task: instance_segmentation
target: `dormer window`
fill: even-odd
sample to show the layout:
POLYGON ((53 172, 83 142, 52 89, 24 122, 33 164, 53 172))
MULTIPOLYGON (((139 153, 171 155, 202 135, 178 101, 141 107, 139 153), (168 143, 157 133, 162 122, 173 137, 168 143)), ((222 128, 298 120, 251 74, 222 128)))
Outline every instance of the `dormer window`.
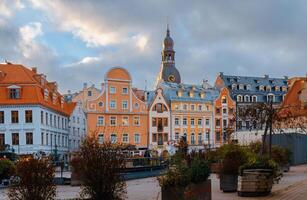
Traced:
POLYGON ((286 86, 282 86, 282 90, 283 92, 287 92, 287 87, 286 86))
POLYGON ((271 91, 271 86, 266 86, 266 91, 271 91))
POLYGON ((192 90, 189 92, 189 95, 192 99, 194 96, 194 92, 192 90))
POLYGON ((177 96, 180 97, 182 97, 182 90, 178 90, 177 92, 177 96))
POLYGON ((251 90, 251 85, 249 83, 246 87, 247 90, 251 90))
POLYGON ((275 86, 275 91, 280 91, 280 87, 279 86, 275 86))
POLYGON ((49 93, 48 89, 45 89, 44 92, 44 100, 47 101, 48 101, 49 93))
POLYGON ((236 84, 232 84, 232 90, 236 90, 237 89, 237 85, 236 84))
POLYGON ((21 95, 21 88, 19 86, 13 85, 9 87, 8 86, 9 94, 9 98, 12 99, 20 99, 21 95))
POLYGON ((53 104, 56 104, 57 96, 57 94, 55 93, 53 93, 53 104))
POLYGON ((205 97, 205 93, 204 92, 200 92, 200 97, 203 98, 205 97))
POLYGON ((242 84, 239 85, 239 90, 244 90, 244 85, 242 84))
POLYGON ((260 85, 259 88, 260 91, 264 91, 264 86, 262 85, 260 85))
POLYGON ((228 97, 224 96, 222 98, 222 103, 225 104, 227 103, 227 98, 228 97))
POLYGON ((64 105, 64 97, 62 95, 61 100, 61 106, 63 109, 64 105))

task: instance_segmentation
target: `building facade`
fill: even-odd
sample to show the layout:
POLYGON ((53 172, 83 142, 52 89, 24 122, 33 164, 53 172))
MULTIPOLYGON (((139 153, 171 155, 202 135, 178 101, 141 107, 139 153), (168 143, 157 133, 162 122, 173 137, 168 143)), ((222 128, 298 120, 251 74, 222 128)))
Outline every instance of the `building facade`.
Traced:
POLYGON ((36 68, 29 69, 21 65, 7 63, 5 64, 0 64, 0 142, 1 146, 9 146, 19 155, 40 153, 41 154, 52 154, 58 159, 62 159, 66 160, 68 155, 68 139, 69 135, 68 126, 69 115, 74 108, 74 104, 69 104, 64 101, 64 97, 58 92, 56 82, 47 82, 46 76, 42 74, 38 74, 36 68))
POLYGON ((248 106, 259 103, 271 103, 276 107, 280 106, 288 90, 288 77, 280 78, 272 78, 267 75, 263 77, 254 77, 240 76, 226 75, 222 72, 218 74, 214 85, 218 88, 226 88, 230 91, 230 95, 236 104, 236 109, 238 114, 236 114, 236 130, 232 138, 242 144, 247 144, 254 141, 261 140, 263 132, 263 130, 253 126, 248 119, 243 119, 243 117, 239 115, 240 111, 248 106))
POLYGON ((104 88, 100 95, 95 99, 89 100, 87 106, 88 110, 87 113, 88 133, 97 136, 100 142, 109 141, 115 143, 115 142, 134 145, 139 149, 146 149, 148 146, 148 115, 147 106, 143 99, 139 96, 145 96, 139 94, 143 92, 132 88, 132 80, 128 71, 119 67, 115 67, 108 71, 105 76, 104 88))

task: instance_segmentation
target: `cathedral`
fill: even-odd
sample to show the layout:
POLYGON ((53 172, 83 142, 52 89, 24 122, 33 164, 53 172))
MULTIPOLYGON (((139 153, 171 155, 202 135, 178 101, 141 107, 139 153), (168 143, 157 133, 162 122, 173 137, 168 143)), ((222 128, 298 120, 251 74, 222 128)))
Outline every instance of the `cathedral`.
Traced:
POLYGON ((160 72, 157 78, 157 86, 162 82, 166 82, 181 83, 181 79, 180 74, 176 67, 175 66, 175 59, 174 42, 170 35, 170 31, 168 26, 167 25, 167 30, 165 40, 164 38, 162 53, 161 51, 162 56, 162 60, 160 72))

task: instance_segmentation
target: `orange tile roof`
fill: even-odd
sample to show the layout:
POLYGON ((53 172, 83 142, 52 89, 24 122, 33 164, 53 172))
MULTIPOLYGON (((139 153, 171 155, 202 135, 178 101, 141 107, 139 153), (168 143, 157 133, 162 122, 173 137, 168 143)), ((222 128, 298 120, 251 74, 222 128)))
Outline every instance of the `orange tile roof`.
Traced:
POLYGON ((307 88, 304 87, 306 87, 307 79, 303 77, 299 78, 296 77, 292 82, 291 86, 287 94, 286 95, 281 107, 279 114, 286 117, 287 114, 294 117, 299 116, 307 116, 307 109, 306 105, 302 105, 304 104, 299 98, 300 95, 305 95, 306 97, 307 93, 303 94, 301 93, 306 92, 307 88))
POLYGON ((39 104, 48 108, 69 116, 73 110, 76 104, 63 102, 63 107, 61 101, 64 100, 61 95, 57 90, 55 82, 48 82, 43 74, 37 74, 36 68, 32 68, 32 70, 28 68, 18 64, 12 64, 9 63, 5 64, 0 64, 0 105, 10 105, 35 104, 39 104), (21 87, 21 99, 12 99, 8 98, 8 91, 7 87, 12 86, 10 85, 15 85, 21 87), (44 90, 48 89, 49 95, 47 102, 44 98, 44 90), (56 99, 53 103, 53 94, 56 99), (40 82, 42 78, 43 82, 40 82))

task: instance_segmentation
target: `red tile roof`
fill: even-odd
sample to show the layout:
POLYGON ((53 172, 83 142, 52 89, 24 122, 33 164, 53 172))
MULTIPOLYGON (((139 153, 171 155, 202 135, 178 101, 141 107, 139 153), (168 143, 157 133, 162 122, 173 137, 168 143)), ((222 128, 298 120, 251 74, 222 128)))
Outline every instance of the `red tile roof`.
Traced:
POLYGON ((66 103, 62 97, 62 96, 57 90, 57 86, 55 82, 48 82, 43 74, 37 74, 36 68, 32 68, 32 70, 28 68, 18 64, 12 64, 9 63, 5 64, 0 64, 0 105, 12 105, 21 104, 19 105, 28 104, 39 104, 48 108, 69 116, 73 110, 76 104, 70 103, 66 103), (21 99, 10 99, 8 96, 9 92, 7 87, 14 85, 21 87, 21 99), (49 95, 47 100, 44 99, 44 90, 48 90, 49 95), (57 98, 53 102, 53 97, 57 98))

